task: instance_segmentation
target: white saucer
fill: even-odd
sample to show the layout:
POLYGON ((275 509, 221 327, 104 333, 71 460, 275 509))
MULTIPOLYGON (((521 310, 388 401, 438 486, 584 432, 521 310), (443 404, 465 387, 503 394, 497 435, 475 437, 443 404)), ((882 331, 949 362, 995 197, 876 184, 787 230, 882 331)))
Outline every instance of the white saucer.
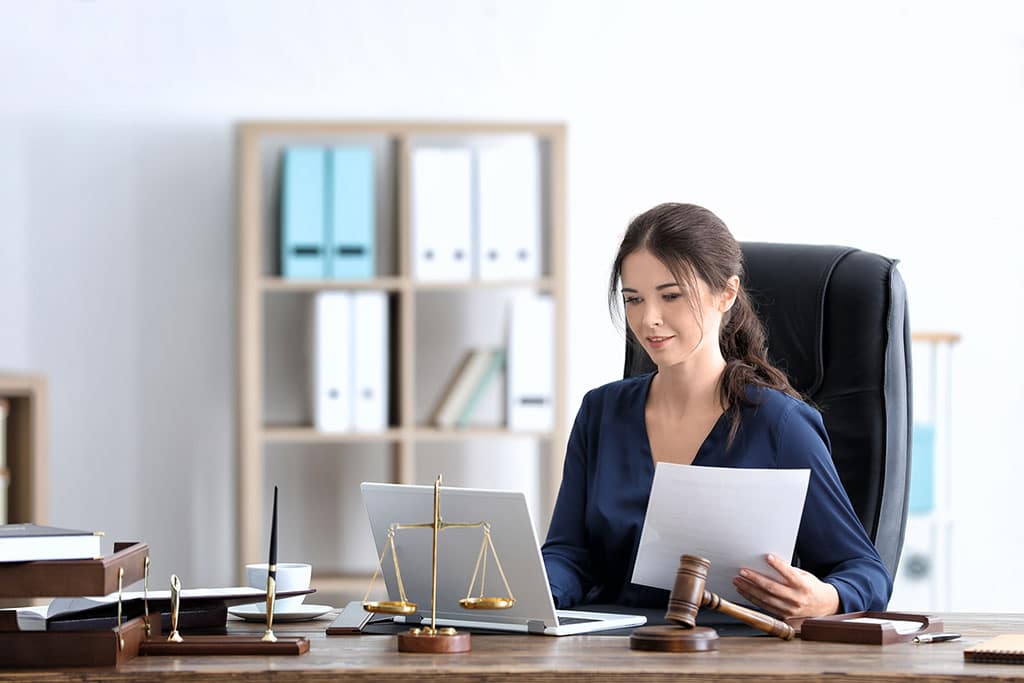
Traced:
MULTIPOLYGON (((285 612, 274 609, 274 622, 296 622, 316 619, 335 609, 329 605, 302 604, 285 612)), ((257 609, 257 604, 246 604, 228 608, 228 613, 248 621, 266 622, 266 610, 257 609)))

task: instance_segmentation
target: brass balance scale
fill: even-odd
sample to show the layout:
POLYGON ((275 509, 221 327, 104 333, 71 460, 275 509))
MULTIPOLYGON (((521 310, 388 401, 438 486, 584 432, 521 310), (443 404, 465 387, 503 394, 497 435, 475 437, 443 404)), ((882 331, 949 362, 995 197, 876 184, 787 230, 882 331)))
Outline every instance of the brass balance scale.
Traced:
POLYGON ((439 496, 442 477, 438 475, 434 485, 433 522, 406 524, 393 523, 388 528, 387 539, 363 601, 363 607, 367 612, 395 615, 411 615, 417 611, 418 605, 407 598, 394 542, 396 531, 410 529, 433 529, 431 585, 431 615, 430 626, 413 628, 398 635, 398 649, 402 652, 446 653, 467 652, 471 646, 470 634, 446 627, 436 628, 436 603, 438 532, 452 528, 481 528, 483 532, 481 547, 466 596, 458 601, 463 609, 478 610, 509 609, 516 603, 491 537, 490 522, 454 523, 442 521, 440 514, 439 496), (369 596, 377 579, 381 575, 384 558, 390 551, 400 599, 387 601, 369 601, 369 596), (485 586, 488 555, 492 557, 504 585, 505 596, 495 597, 485 595, 485 586), (478 575, 480 582, 478 594, 473 595, 478 575))

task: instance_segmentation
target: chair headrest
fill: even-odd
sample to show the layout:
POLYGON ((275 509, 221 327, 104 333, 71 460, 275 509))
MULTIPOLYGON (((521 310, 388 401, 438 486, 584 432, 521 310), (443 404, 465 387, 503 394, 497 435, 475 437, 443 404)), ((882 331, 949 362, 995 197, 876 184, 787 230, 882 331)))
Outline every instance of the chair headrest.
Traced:
POLYGON ((746 275, 744 284, 758 314, 765 323, 771 360, 787 374, 795 389, 810 397, 821 387, 824 374, 824 333, 825 295, 835 268, 846 256, 859 250, 850 247, 750 242, 741 245, 744 257, 746 275))

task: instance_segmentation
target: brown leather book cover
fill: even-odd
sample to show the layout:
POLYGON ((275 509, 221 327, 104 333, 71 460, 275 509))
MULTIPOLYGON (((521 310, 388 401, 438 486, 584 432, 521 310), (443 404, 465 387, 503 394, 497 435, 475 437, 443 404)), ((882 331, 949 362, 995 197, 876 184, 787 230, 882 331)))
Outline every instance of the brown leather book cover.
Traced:
POLYGON ((1004 634, 975 645, 969 647, 964 650, 964 661, 977 662, 1010 663, 1024 664, 1024 634, 1004 634))

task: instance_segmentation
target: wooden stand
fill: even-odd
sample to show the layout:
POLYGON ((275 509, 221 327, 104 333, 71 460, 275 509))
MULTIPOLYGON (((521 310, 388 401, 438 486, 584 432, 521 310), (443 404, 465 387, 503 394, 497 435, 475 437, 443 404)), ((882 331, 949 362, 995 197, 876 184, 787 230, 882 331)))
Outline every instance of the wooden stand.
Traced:
POLYGON ((309 651, 310 643, 305 637, 278 637, 276 642, 263 641, 260 636, 210 635, 191 635, 184 637, 183 642, 173 642, 160 638, 152 638, 143 642, 139 648, 139 654, 145 656, 168 655, 300 655, 309 651))
POLYGON ((714 629, 706 627, 683 628, 678 626, 666 625, 640 627, 634 630, 630 637, 630 649, 637 650, 668 652, 698 652, 718 650, 719 646, 719 636, 714 629))
POLYGON ((432 633, 429 629, 416 628, 397 635, 399 652, 446 654, 468 652, 471 648, 471 634, 467 632, 456 632, 452 629, 438 629, 432 633))

